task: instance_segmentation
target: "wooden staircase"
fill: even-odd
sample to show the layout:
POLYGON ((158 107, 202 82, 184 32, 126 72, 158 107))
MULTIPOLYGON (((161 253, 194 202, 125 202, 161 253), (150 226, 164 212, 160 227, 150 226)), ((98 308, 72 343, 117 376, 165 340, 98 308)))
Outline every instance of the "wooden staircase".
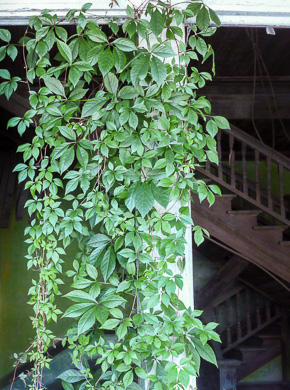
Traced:
POLYGON ((221 197, 217 197, 213 206, 209 208, 205 202, 200 204, 196 197, 192 205, 192 217, 195 224, 199 225, 208 230, 211 236, 218 240, 239 254, 247 260, 275 274, 286 281, 290 282, 290 260, 289 256, 290 250, 290 241, 284 240, 283 233, 288 227, 284 225, 260 225, 257 218, 260 214, 262 210, 233 210, 232 205, 232 200, 237 196, 233 194, 226 194, 221 197))
POLYGON ((214 312, 215 322, 219 323, 219 330, 221 337, 221 352, 223 356, 229 351, 235 348, 246 341, 251 338, 274 322, 281 318, 282 312, 279 306, 268 300, 260 294, 253 290, 247 287, 240 287, 231 295, 221 302, 214 302, 213 306, 214 312))
MULTIPOLYGON (((218 330, 223 344, 214 346, 218 358, 221 362, 230 361, 237 363, 236 375, 238 382, 282 353, 281 323, 285 323, 285 314, 284 307, 290 304, 289 293, 279 283, 290 284, 290 237, 289 233, 290 219, 289 195, 285 189, 286 179, 290 177, 290 159, 273 150, 232 125, 231 131, 222 130, 218 133, 217 142, 220 166, 207 162, 204 167, 200 166, 197 169, 207 184, 218 184, 225 194, 216 197, 216 202, 209 208, 205 201, 201 203, 196 195, 193 196, 192 209, 192 216, 194 223, 208 230, 216 248, 218 244, 228 252, 228 259, 221 265, 221 270, 199 291, 196 299, 198 308, 204 310, 204 320, 219 322, 218 330), (275 335, 266 332, 274 326, 278 326, 279 332, 275 335), (256 266, 262 270, 258 283, 255 278, 256 266), (274 290, 278 295, 274 297, 274 290)), ((246 384, 238 384, 238 390, 253 389, 246 384)))
POLYGON ((290 159, 262 143, 231 124, 231 130, 220 130, 217 135, 217 145, 219 160, 220 162, 218 166, 207 161, 204 167, 200 166, 196 169, 206 177, 211 179, 225 188, 269 215, 288 226, 290 226, 289 206, 287 203, 287 195, 284 189, 286 180, 290 173, 290 159), (252 173, 249 170, 250 165, 252 173))
POLYGON ((208 230, 211 236, 219 240, 243 256, 248 260, 290 282, 290 241, 287 237, 286 233, 290 225, 290 212, 284 188, 287 177, 290 178, 290 160, 232 125, 230 130, 220 130, 217 137, 217 145, 220 162, 219 166, 209 162, 196 168, 204 178, 220 185, 226 193, 221 197, 217 197, 215 203, 210 209, 205 202, 200 203, 196 196, 192 205, 193 222, 208 230))

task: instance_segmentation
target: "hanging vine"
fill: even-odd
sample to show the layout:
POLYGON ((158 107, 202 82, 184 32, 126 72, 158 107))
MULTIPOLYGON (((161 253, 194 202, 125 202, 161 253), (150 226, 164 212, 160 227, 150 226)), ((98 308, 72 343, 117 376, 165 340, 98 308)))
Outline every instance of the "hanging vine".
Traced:
POLYGON ((4 81, 0 86, 0 93, 9 98, 21 83, 25 83, 29 92, 30 109, 23 116, 10 119, 7 128, 16 127, 21 136, 28 127, 33 127, 35 134, 31 142, 20 146, 18 151, 23 153, 23 162, 15 168, 31 195, 25 206, 32 220, 25 232, 28 237, 28 268, 38 272, 29 293, 34 312, 32 323, 36 333, 34 342, 20 358, 34 362, 31 378, 23 378, 33 390, 43 389, 43 369, 49 367, 50 359, 46 352, 56 336, 49 330, 49 323, 57 320, 60 315, 77 319, 77 324, 68 331, 63 343, 70 349, 75 368, 60 374, 64 390, 83 389, 140 389, 140 379, 145 381, 148 389, 187 389, 191 376, 198 376, 201 357, 215 364, 216 360, 208 341, 220 339, 214 331, 216 324, 203 325, 198 318, 202 312, 186 307, 178 296, 183 287, 182 272, 185 260, 185 233, 187 225, 192 225, 195 243, 199 245, 207 232, 192 222, 190 210, 191 193, 197 193, 201 202, 206 198, 211 206, 219 189, 195 178, 195 166, 209 160, 218 164, 215 136, 219 128, 229 128, 226 118, 211 115, 210 102, 204 97, 197 98, 196 93, 212 75, 198 70, 198 64, 214 57, 213 49, 204 40, 217 29, 210 26, 210 19, 219 26, 219 18, 203 2, 193 1, 173 5, 160 1, 155 3, 146 2, 138 7, 127 6, 127 19, 122 25, 117 18, 107 20, 110 34, 105 34, 97 18, 90 13, 91 4, 85 4, 81 10, 69 10, 64 21, 46 10, 39 16, 31 18, 27 29, 18 46, 12 44, 9 30, 0 29, 0 38, 4 43, 0 50, 0 59, 23 55, 26 77, 24 81, 4 69, 0 70, 0 75, 4 81), (66 273, 72 280, 72 290, 64 296, 74 302, 64 314, 56 306, 55 297, 60 294, 64 260, 73 268, 66 273), (74 259, 66 258, 67 247, 73 242, 77 242, 79 250, 74 259), (197 24, 190 24, 191 32, 187 43, 183 27, 194 16, 197 24), (69 36, 62 22, 74 25, 74 32, 69 36), (90 359, 95 359, 95 369, 89 367, 90 359), (196 65, 187 72, 187 67, 192 60, 196 65), (180 272, 173 272, 172 265, 177 265, 180 272))

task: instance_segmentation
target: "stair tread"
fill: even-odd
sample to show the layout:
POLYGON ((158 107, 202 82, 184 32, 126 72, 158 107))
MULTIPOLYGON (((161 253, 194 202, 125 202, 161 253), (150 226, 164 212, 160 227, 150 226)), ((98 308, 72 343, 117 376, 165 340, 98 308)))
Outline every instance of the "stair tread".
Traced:
POLYGON ((231 215, 235 215, 250 216, 257 216, 262 212, 259 210, 229 210, 227 213, 231 215))
POLYGON ((275 230, 282 231, 286 229, 288 227, 285 225, 262 225, 260 226, 255 226, 251 227, 255 230, 259 230, 257 231, 262 230, 260 231, 275 230))
POLYGON ((246 346, 239 346, 239 349, 243 351, 265 351, 269 348, 264 347, 246 346))
POLYGON ((290 246, 290 241, 281 241, 278 243, 282 246, 290 246))
POLYGON ((237 197, 237 195, 235 194, 222 194, 221 196, 219 195, 215 198, 220 199, 225 198, 229 199, 233 199, 237 197))
POLYGON ((281 334, 262 334, 258 336, 261 338, 264 339, 279 339, 281 338, 281 334))

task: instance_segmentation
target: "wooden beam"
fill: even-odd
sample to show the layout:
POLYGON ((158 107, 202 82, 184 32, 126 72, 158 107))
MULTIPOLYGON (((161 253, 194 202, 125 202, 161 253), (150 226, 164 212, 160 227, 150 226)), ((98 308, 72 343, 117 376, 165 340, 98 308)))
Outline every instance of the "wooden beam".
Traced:
MULTIPOLYGON (((213 111, 230 119, 252 119, 252 114, 253 96, 254 80, 247 79, 244 81, 234 78, 221 78, 218 80, 208 84, 197 93, 201 96, 206 96, 211 103, 213 111)), ((257 81, 254 102, 254 119, 279 119, 279 117, 283 119, 290 119, 290 84, 288 79, 284 81, 279 79, 274 79, 272 82, 274 93, 274 97, 268 80, 262 80, 257 81)))
MULTIPOLYGON (((254 26, 265 27, 269 26, 276 27, 290 27, 290 7, 287 0, 277 0, 273 3, 268 0, 261 0, 257 2, 240 0, 208 0, 207 5, 216 11, 221 20, 222 26, 254 26)), ((9 1, 11 0, 5 0, 0 3, 0 25, 22 25, 28 24, 29 17, 40 14, 43 9, 50 9, 57 13, 59 17, 63 17, 69 9, 80 9, 80 3, 76 0, 55 1, 49 0, 31 0, 28 5, 19 0, 9 1)), ((136 6, 141 4, 143 0, 134 0, 131 2, 127 0, 118 0, 118 2, 114 2, 114 6, 110 7, 111 0, 99 0, 95 2, 90 10, 90 14, 99 17, 103 23, 108 23, 108 19, 115 17, 127 19, 126 8, 128 4, 132 3, 136 6)), ((189 22, 194 23, 194 18, 189 22)))
POLYGON ((197 200, 192 203, 192 215, 194 223, 207 229, 212 236, 221 241, 226 245, 245 256, 256 265, 260 265, 264 268, 277 275, 286 281, 290 281, 289 256, 284 255, 281 251, 278 252, 279 247, 272 247, 268 243, 264 243, 257 241, 256 236, 249 235, 249 232, 242 231, 240 225, 239 227, 234 225, 235 219, 228 214, 224 214, 218 215, 214 205, 209 209, 207 205, 201 204, 195 197, 194 199, 197 200))
POLYGON ((4 95, 0 95, 0 107, 4 108, 4 109, 18 117, 23 117, 26 111, 30 109, 30 106, 27 98, 18 93, 13 93, 8 101, 4 95))
POLYGON ((223 293, 235 280, 248 265, 248 262, 236 255, 233 255, 225 264, 210 280, 198 293, 197 302, 198 307, 204 309, 211 305, 213 301, 217 299, 219 295, 223 293))

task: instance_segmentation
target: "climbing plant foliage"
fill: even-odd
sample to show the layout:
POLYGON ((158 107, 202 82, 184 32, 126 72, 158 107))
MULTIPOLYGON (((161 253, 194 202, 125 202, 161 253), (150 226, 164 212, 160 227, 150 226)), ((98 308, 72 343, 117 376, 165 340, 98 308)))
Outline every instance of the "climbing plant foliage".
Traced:
POLYGON ((31 221, 25 231, 28 245, 28 268, 36 271, 29 294, 34 313, 32 323, 36 335, 32 344, 19 359, 35 362, 31 374, 21 376, 31 390, 43 389, 43 369, 49 367, 50 355, 46 353, 56 337, 50 330, 50 323, 68 316, 76 321, 61 343, 70 349, 74 368, 59 375, 65 390, 102 389, 140 389, 145 384, 149 390, 187 389, 192 376, 198 376, 201 358, 217 364, 208 340, 219 340, 214 323, 204 325, 198 318, 201 312, 185 306, 178 296, 184 287, 182 273, 185 263, 185 233, 188 225, 192 226, 195 243, 200 244, 206 231, 192 222, 189 205, 192 193, 212 204, 219 189, 196 178, 195 167, 208 161, 218 163, 215 136, 219 128, 229 128, 226 119, 212 115, 210 101, 195 94, 213 76, 198 70, 200 62, 211 61, 214 74, 214 51, 205 39, 216 31, 216 27, 210 27, 210 19, 216 26, 220 24, 217 15, 200 1, 181 2, 178 6, 159 1, 143 3, 140 7, 127 6, 127 20, 109 19, 105 30, 89 10, 92 4, 85 4, 81 10, 70 10, 64 20, 44 9, 40 16, 32 17, 24 35, 18 44, 12 44, 10 31, 0 29, 1 48, 0 58, 23 56, 26 75, 24 80, 5 69, 0 70, 1 79, 0 92, 9 98, 16 89, 25 86, 29 94, 29 108, 23 116, 10 119, 7 128, 16 127, 21 136, 28 128, 35 133, 31 141, 17 148, 23 155, 23 163, 18 164, 19 179, 31 193, 26 205, 31 221), (71 305, 64 314, 58 309, 55 299, 62 291, 64 261, 70 269, 66 274, 71 280, 71 291, 60 299, 70 299, 71 305), (67 248, 77 242, 78 251, 73 258, 66 256, 67 248))

